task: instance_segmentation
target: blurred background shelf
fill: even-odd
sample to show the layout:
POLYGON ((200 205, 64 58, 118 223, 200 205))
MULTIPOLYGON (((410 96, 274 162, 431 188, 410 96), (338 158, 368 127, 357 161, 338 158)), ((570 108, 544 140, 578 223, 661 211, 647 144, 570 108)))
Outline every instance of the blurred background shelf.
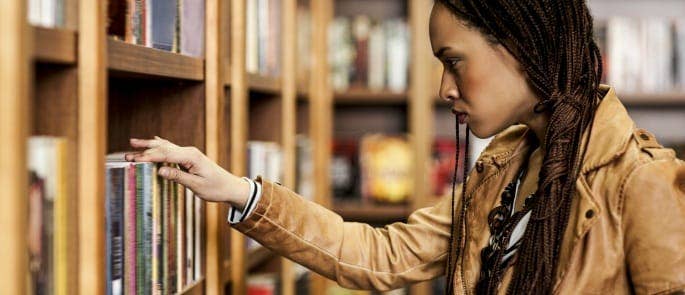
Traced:
POLYGON ((270 250, 262 246, 259 246, 252 249, 248 249, 246 258, 247 258, 246 264, 248 271, 252 270, 266 262, 270 259, 276 257, 276 254, 270 250))
POLYGON ((204 284, 205 280, 204 277, 203 277, 185 288, 176 294, 183 295, 199 295, 204 294, 204 284))
POLYGON ((332 209, 337 213, 342 216, 345 221, 352 221, 374 223, 390 223, 392 222, 406 220, 411 213, 411 207, 407 204, 389 204, 369 203, 354 201, 339 201, 334 201, 332 209))
POLYGON ((32 34, 34 39, 33 44, 33 59, 39 62, 74 65, 76 62, 76 33, 72 30, 53 28, 46 28, 35 26, 31 26, 32 34))
POLYGON ((617 89, 619 99, 626 105, 630 107, 685 107, 685 92, 650 93, 627 93, 623 94, 617 89))
POLYGON ((279 95, 281 92, 282 86, 281 77, 270 77, 256 74, 248 73, 247 76, 248 89, 253 92, 262 93, 262 94, 279 95))
POLYGON ((385 90, 381 91, 374 91, 367 89, 351 89, 343 92, 335 92, 334 97, 335 103, 339 105, 349 104, 362 105, 368 104, 369 105, 391 105, 406 104, 408 101, 408 94, 405 92, 393 92, 385 90))
POLYGON ((109 70, 113 71, 115 75, 120 76, 132 77, 167 78, 200 81, 204 80, 204 63, 203 59, 186 56, 179 54, 147 47, 131 44, 110 38, 107 39, 108 66, 109 70))

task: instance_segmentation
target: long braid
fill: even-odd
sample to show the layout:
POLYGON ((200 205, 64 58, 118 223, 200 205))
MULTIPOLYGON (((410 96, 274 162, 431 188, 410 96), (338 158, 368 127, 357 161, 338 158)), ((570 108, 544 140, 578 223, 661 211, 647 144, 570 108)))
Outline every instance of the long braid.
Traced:
MULTIPOLYGON (((550 119, 543 142, 544 156, 532 210, 532 215, 519 248, 514 275, 507 291, 511 294, 549 294, 553 289, 562 244, 570 213, 573 194, 584 153, 580 148, 581 137, 590 126, 597 106, 599 82, 603 70, 599 50, 593 39, 593 21, 585 2, 581 0, 525 0, 438 0, 439 5, 444 5, 468 25, 478 29, 487 36, 493 37, 514 55, 526 72, 529 84, 542 100, 534 111, 549 113, 550 119)), ((452 224, 452 235, 459 235, 456 239, 451 237, 448 271, 454 272, 456 258, 460 244, 452 241, 463 239, 452 224)), ((489 278, 490 293, 496 293, 501 281, 501 274, 489 278)), ((448 273, 448 284, 453 284, 453 273, 448 273)), ((492 273, 503 274, 499 264, 492 273)), ((469 202, 466 195, 462 194, 462 204, 469 202)))
MULTIPOLYGON (((446 290, 447 294, 453 293, 454 270, 456 266, 456 259, 459 255, 459 253, 455 253, 452 249, 457 249, 461 243, 461 236, 456 231, 455 213, 456 211, 455 197, 460 154, 460 132, 458 116, 455 116, 455 137, 456 147, 454 171, 452 181, 451 218, 450 236, 447 259, 448 263, 446 277, 446 290)), ((469 143, 470 131, 468 125, 466 127, 464 155, 464 160, 462 163, 462 186, 461 190, 462 202, 462 207, 465 206, 464 201, 466 194, 466 184, 469 159, 469 143)), ((459 218, 464 218, 464 215, 459 218)))

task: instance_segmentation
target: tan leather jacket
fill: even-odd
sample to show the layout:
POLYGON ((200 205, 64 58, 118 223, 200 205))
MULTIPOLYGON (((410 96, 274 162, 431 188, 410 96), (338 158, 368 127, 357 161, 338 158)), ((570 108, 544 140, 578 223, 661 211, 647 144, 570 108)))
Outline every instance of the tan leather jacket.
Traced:
MULTIPOLYGON (((576 183, 576 191, 569 222, 565 235, 555 286, 556 294, 642 294, 667 293, 685 289, 685 163, 677 159, 673 150, 663 148, 649 132, 637 129, 611 88, 602 86, 607 93, 597 111, 581 173, 576 183)), ((349 288, 387 290, 438 277, 445 273, 452 210, 460 210, 462 195, 457 196, 456 208, 450 208, 451 197, 444 197, 435 206, 417 210, 409 216, 407 223, 395 223, 382 228, 374 228, 362 223, 344 222, 339 215, 315 203, 307 201, 285 187, 259 178, 264 188, 262 197, 252 215, 234 227, 269 248, 349 288)), ((473 198, 464 220, 455 220, 456 225, 466 224, 465 238, 455 276, 455 294, 473 293, 480 269, 480 252, 486 245, 488 237, 487 214, 499 203, 501 191, 515 176, 529 155, 533 133, 524 125, 515 125, 497 135, 479 158, 467 181, 466 198, 473 198)), ((503 287, 509 283, 513 267, 504 276, 503 287)))

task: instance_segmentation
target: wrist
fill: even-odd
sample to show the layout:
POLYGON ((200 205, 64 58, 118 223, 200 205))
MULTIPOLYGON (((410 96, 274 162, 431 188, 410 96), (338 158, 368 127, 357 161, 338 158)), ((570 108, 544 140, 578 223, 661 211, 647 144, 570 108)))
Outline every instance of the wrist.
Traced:
POLYGON ((228 201, 229 204, 240 211, 243 211, 249 198, 250 190, 250 183, 244 179, 235 177, 236 183, 234 188, 232 191, 232 195, 231 200, 228 201))

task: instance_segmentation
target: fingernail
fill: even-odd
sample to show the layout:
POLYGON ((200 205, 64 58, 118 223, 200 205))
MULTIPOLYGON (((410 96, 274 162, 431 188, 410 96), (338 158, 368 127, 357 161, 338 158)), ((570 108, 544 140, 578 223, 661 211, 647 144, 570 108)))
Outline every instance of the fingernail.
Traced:
POLYGON ((162 177, 166 177, 168 174, 168 170, 164 168, 160 168, 159 171, 159 175, 164 176, 162 177))

